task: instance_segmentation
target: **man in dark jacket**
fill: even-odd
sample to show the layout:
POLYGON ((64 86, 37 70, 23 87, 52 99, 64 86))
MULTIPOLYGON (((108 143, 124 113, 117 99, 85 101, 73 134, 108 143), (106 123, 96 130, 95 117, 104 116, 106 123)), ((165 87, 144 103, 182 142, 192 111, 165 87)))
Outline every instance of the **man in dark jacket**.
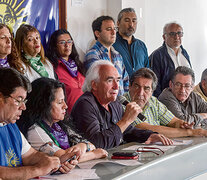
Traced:
POLYGON ((85 92, 76 102, 72 110, 71 115, 73 120, 76 127, 83 136, 91 142, 98 148, 102 148, 107 149, 117 146, 123 142, 141 142, 150 143, 158 141, 161 141, 163 144, 168 145, 172 144, 172 141, 164 136, 153 132, 149 130, 142 130, 134 127, 130 124, 135 120, 138 114, 142 111, 140 107, 134 102, 129 103, 126 107, 126 111, 124 112, 122 106, 116 99, 118 93, 120 76, 117 70, 112 63, 108 61, 104 61, 100 60, 93 63, 89 69, 84 83, 83 90, 85 92))
POLYGON ((169 82, 172 75, 175 70, 178 66, 182 66, 191 67, 189 56, 187 52, 182 46, 183 28, 179 24, 172 22, 173 23, 166 24, 163 29, 163 36, 164 42, 162 46, 157 49, 153 52, 152 53, 149 58, 150 62, 150 65, 153 71, 154 71, 158 78, 158 85, 153 95, 157 97, 160 95, 163 90, 167 87, 169 87, 169 82))

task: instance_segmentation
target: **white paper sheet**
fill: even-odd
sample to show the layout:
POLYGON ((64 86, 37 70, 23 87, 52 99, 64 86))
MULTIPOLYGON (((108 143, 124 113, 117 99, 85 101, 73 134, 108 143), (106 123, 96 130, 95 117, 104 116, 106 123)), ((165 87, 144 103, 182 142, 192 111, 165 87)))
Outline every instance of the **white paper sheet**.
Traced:
POLYGON ((59 180, 66 180, 70 179, 75 180, 92 179, 99 179, 99 178, 95 172, 96 169, 73 169, 72 171, 67 174, 53 175, 47 176, 50 177, 55 178, 59 180))

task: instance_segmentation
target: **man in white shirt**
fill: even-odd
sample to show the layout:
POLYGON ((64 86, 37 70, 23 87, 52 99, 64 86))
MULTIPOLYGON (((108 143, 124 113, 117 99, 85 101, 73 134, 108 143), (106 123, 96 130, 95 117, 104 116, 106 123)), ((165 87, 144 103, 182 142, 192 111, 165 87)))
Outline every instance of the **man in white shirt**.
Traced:
POLYGON ((150 65, 153 71, 154 71, 158 78, 158 85, 155 91, 154 92, 154 96, 158 97, 165 88, 169 87, 169 82, 172 75, 175 70, 178 66, 183 66, 190 67, 191 69, 191 65, 189 56, 187 52, 182 46, 183 29, 181 25, 174 22, 165 25, 163 29, 163 38, 164 42, 162 46, 157 49, 153 52, 152 53, 149 58, 150 62, 150 65))
POLYGON ((43 153, 39 152, 32 148, 25 138, 21 133, 15 123, 20 117, 22 113, 22 111, 26 109, 25 105, 27 92, 31 91, 31 85, 28 79, 26 78, 16 70, 9 68, 0 68, 0 132, 0 178, 5 179, 29 179, 38 176, 49 174, 49 173, 58 169, 60 165, 60 161, 58 157, 49 157, 43 153))

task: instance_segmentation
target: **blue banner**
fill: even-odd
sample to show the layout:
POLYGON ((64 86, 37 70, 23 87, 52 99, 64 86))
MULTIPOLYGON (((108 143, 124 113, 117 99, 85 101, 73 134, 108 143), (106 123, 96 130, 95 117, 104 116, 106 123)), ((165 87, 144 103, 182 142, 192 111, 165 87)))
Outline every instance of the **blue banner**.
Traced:
POLYGON ((7 25, 13 29, 14 33, 15 33, 19 26, 23 23, 29 24, 36 27, 39 31, 41 36, 43 46, 45 47, 47 41, 52 32, 53 32, 59 28, 59 0, 0 0, 0 23, 3 23, 7 25))

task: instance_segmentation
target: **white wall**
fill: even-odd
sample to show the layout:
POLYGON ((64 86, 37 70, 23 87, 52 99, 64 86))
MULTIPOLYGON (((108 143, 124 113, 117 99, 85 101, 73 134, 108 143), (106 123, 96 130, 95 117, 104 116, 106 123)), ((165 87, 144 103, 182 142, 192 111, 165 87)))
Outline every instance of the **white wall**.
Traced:
POLYGON ((168 0, 146 0, 145 15, 146 22, 145 20, 146 38, 145 41, 148 48, 149 54, 155 49, 161 45, 162 41, 162 29, 165 24, 172 21, 176 21, 182 25, 184 30, 183 45, 188 52, 190 56, 192 64, 193 69, 196 75, 196 83, 200 82, 200 77, 202 72, 207 66, 207 11, 206 13, 207 1, 205 0, 172 0, 174 1, 168 0))
POLYGON ((99 16, 108 14, 107 13, 107 0, 83 0, 83 4, 80 6, 72 6, 72 0, 68 0, 70 1, 67 1, 67 22, 68 30, 71 34, 75 42, 75 44, 82 60, 83 60, 83 58, 84 54, 90 45, 91 41, 95 39, 94 38, 91 25, 93 20, 99 16))
POLYGON ((147 46, 149 55, 150 55, 152 51, 162 45, 162 29, 165 24, 172 21, 176 21, 182 25, 184 30, 183 45, 190 55, 192 65, 196 75, 196 83, 199 82, 202 71, 207 67, 207 15, 206 6, 207 8, 207 0, 135 0, 83 0, 84 2, 83 7, 71 7, 71 0, 67 4, 68 14, 68 29, 72 34, 81 56, 82 57, 88 48, 90 43, 94 39, 91 27, 92 20, 101 15, 109 15, 116 19, 119 11, 123 8, 128 7, 132 7, 136 9, 138 20, 138 27, 135 36, 145 42, 147 46))

